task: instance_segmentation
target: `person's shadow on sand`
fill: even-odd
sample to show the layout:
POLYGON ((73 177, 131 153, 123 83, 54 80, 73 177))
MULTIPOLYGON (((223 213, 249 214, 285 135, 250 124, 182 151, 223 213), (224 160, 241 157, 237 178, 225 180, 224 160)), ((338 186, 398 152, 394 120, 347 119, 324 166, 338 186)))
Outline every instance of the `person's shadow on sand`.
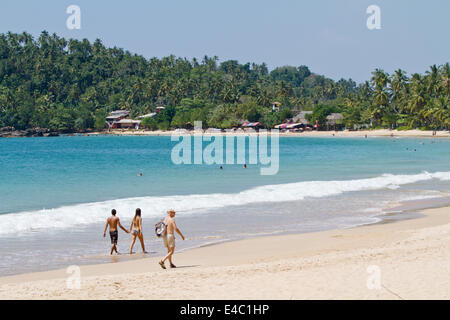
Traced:
POLYGON ((185 266, 178 266, 174 269, 190 268, 193 268, 201 266, 199 265, 187 265, 185 266))

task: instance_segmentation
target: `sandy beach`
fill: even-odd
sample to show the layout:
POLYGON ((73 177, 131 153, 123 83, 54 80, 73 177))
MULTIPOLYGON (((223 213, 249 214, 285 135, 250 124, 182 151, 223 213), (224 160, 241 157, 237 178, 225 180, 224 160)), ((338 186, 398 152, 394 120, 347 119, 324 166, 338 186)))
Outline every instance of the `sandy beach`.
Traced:
POLYGON ((81 288, 68 290, 66 270, 27 274, 0 278, 0 299, 450 299, 450 207, 424 210, 422 218, 366 226, 348 229, 304 234, 256 238, 193 249, 175 255, 175 261, 180 268, 167 270, 162 270, 157 263, 158 257, 99 265, 81 266, 81 288))
MULTIPOLYGON (((378 129, 376 130, 369 130, 351 131, 347 130, 341 131, 316 131, 294 132, 279 132, 279 136, 292 137, 366 137, 414 137, 419 138, 423 137, 436 138, 446 138, 450 137, 450 131, 437 131, 435 136, 431 130, 406 130, 402 131, 383 129, 378 129)), ((166 131, 132 130, 127 130, 115 129, 116 130, 90 133, 86 135, 113 135, 136 136, 169 136, 178 132, 173 130, 166 131)), ((206 131, 205 135, 246 135, 259 134, 256 132, 245 132, 241 131, 229 132, 218 132, 206 131)), ((193 130, 189 132, 193 135, 193 130)))

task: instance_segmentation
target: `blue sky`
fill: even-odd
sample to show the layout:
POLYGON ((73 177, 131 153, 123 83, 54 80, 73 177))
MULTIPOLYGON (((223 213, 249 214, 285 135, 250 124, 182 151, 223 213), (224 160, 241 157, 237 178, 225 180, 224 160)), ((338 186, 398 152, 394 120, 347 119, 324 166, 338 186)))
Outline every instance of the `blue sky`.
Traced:
POLYGON ((450 0, 317 0, 313 1, 289 0, 139 0, 118 1, 114 0, 42 0, 38 1, 22 0, 2 0, 0 4, 0 32, 28 32, 36 36, 43 30, 66 37, 95 39, 100 38, 106 46, 117 46, 148 57, 162 57, 171 54, 188 58, 218 55, 221 61, 235 59, 242 63, 250 62, 267 63, 270 69, 284 65, 308 65, 313 72, 323 74, 334 79, 351 78, 358 82, 369 79, 374 68, 381 68, 389 72, 402 68, 410 73, 423 72, 433 64, 442 64, 450 61, 450 0), (66 28, 66 9, 71 3, 81 7, 81 30, 70 30, 66 28), (381 8, 381 30, 368 30, 366 26, 366 8, 374 3, 381 8))

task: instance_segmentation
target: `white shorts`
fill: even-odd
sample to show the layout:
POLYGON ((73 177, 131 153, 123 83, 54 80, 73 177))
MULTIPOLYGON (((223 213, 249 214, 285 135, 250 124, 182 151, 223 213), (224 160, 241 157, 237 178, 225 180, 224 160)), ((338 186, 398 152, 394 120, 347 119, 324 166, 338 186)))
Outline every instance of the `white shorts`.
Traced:
POLYGON ((164 244, 166 248, 170 249, 174 247, 175 247, 175 239, 174 234, 166 234, 163 238, 164 244))

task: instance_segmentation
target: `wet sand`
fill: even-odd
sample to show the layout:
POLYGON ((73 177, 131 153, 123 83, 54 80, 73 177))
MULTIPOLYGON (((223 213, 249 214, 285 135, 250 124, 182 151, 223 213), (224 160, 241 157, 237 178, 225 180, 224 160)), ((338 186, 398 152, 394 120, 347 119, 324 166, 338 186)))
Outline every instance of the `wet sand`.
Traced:
POLYGON ((450 291, 450 207, 423 210, 424 217, 392 223, 371 225, 349 229, 303 234, 256 238, 203 247, 176 254, 173 260, 180 268, 164 270, 157 264, 158 258, 152 258, 99 265, 81 266, 80 289, 73 288, 73 278, 63 270, 29 274, 0 278, 0 299, 450 299, 450 291))

